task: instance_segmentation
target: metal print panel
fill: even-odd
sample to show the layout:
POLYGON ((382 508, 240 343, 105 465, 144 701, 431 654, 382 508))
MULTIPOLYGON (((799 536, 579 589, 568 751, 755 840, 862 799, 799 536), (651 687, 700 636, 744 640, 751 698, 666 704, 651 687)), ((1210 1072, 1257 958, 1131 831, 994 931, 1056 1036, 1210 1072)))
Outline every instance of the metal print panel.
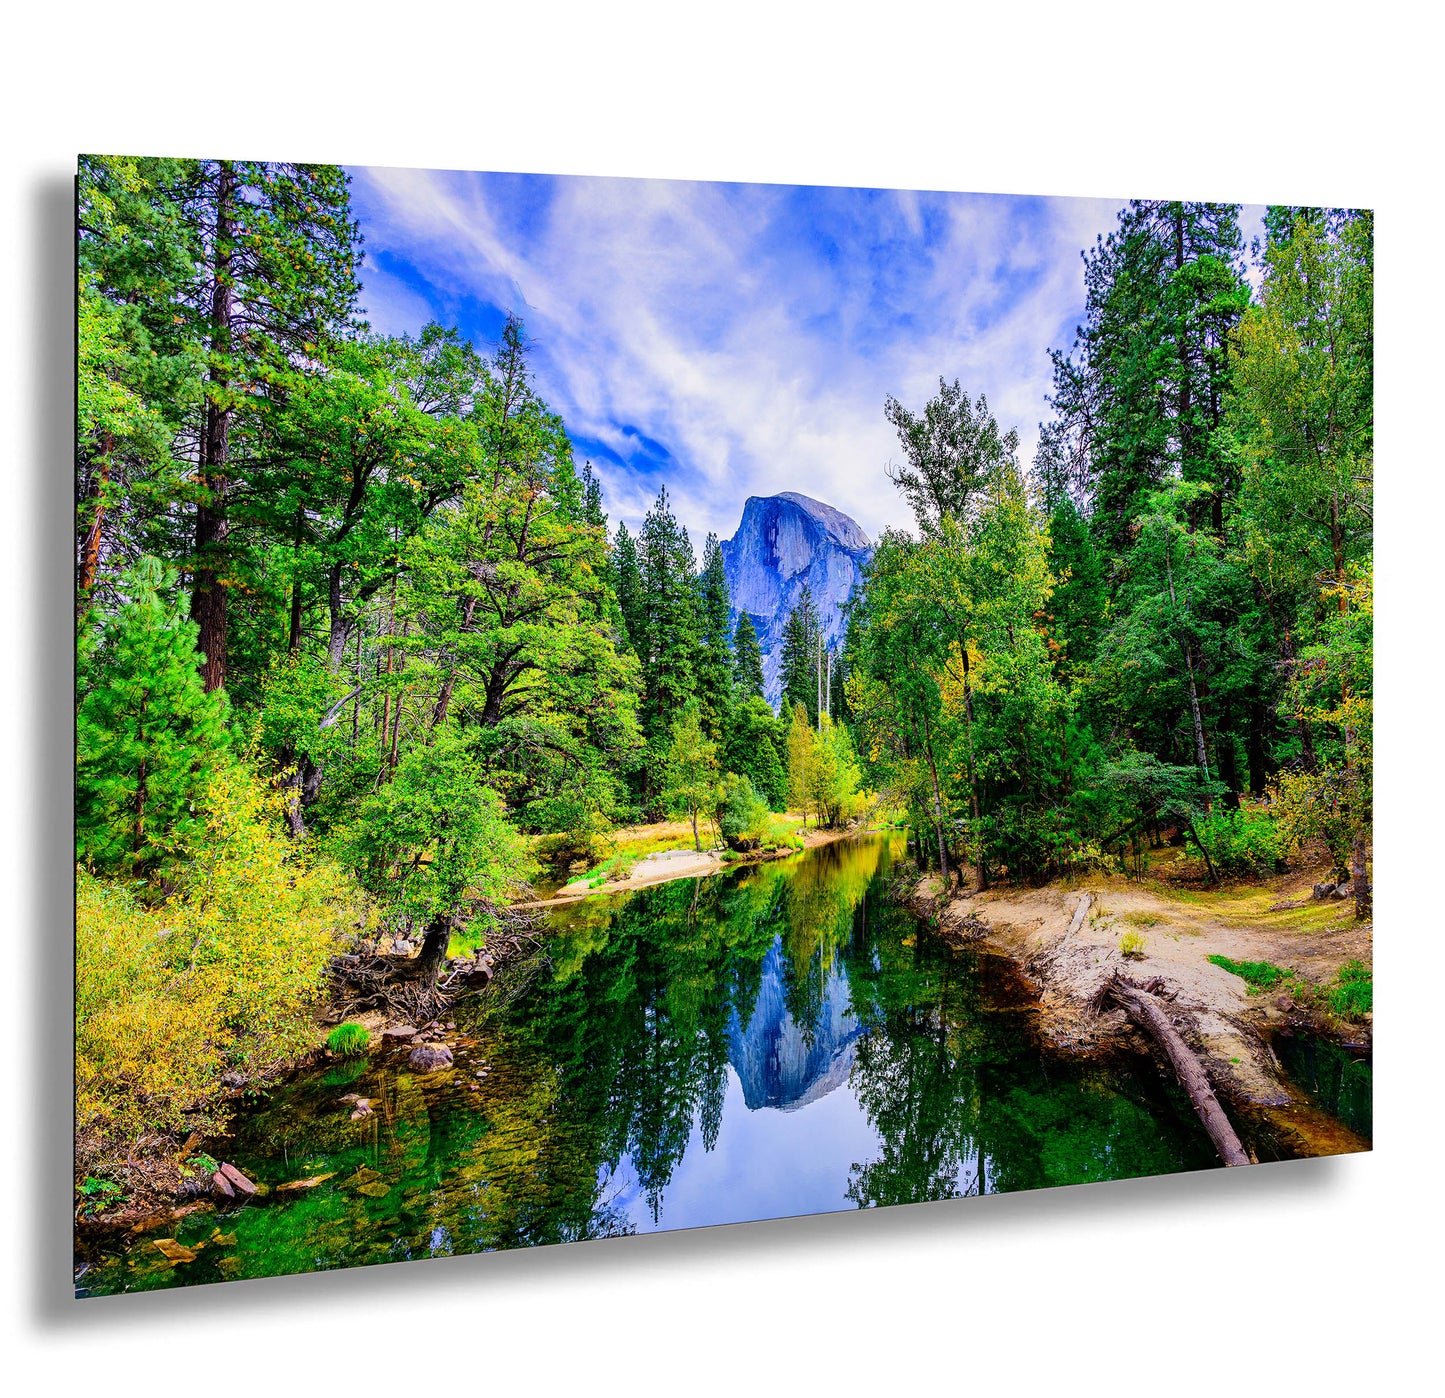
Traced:
POLYGON ((79 162, 76 588, 76 1293, 87 1296, 1367 1150, 1371 1131, 1372 214, 1360 210, 662 182, 98 156, 79 162))

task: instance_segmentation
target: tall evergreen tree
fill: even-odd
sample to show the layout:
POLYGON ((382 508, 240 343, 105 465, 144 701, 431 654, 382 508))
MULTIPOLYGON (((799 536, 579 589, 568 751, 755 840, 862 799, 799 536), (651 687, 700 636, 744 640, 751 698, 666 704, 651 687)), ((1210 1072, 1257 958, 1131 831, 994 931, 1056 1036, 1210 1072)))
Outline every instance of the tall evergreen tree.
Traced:
POLYGON ((722 740, 729 725, 734 702, 732 657, 728 628, 731 606, 720 544, 715 534, 710 532, 705 541, 702 569, 698 577, 698 605, 699 639, 697 662, 697 691, 704 727, 714 743, 722 740))
POLYGON ((235 435, 295 376, 298 364, 314 359, 349 321, 354 310, 361 239, 350 209, 347 175, 338 167, 230 161, 197 162, 188 169, 184 195, 204 233, 193 296, 199 296, 205 339, 204 411, 196 447, 197 480, 191 606, 207 689, 225 683, 228 634, 227 599, 236 565, 231 500, 238 475, 244 480, 245 465, 237 459, 235 435))
POLYGON ((611 568, 617 600, 628 644, 635 654, 642 655, 646 648, 646 619, 642 580, 636 543, 624 523, 619 523, 611 554, 611 568))
POLYGON ((1216 484, 1220 491, 1200 500, 1217 535, 1222 532, 1224 503, 1234 482, 1221 431, 1229 374, 1229 333, 1248 304, 1236 205, 1134 200, 1119 216, 1119 227, 1085 256, 1086 323, 1078 332, 1072 357, 1055 351, 1052 405, 1058 418, 1056 446, 1089 486, 1095 535, 1111 553, 1126 550, 1133 521, 1147 495, 1171 476, 1216 484))
POLYGON ((744 612, 739 615, 734 631, 732 644, 733 654, 733 680, 738 702, 744 702, 753 696, 762 697, 764 686, 761 651, 754 626, 748 614, 744 612))
POLYGON ((780 665, 783 713, 790 712, 795 705, 802 705, 811 724, 817 724, 819 700, 820 624, 810 585, 805 583, 784 626, 780 665))
POLYGON ((104 627, 96 660, 100 679, 86 695, 77 714, 76 826, 79 858, 101 870, 147 876, 175 859, 183 842, 201 823, 196 804, 213 772, 225 759, 227 706, 224 695, 206 691, 195 663, 195 626, 166 598, 174 584, 157 560, 145 556, 121 582, 129 598, 104 627))
POLYGON ((653 802, 661 792, 659 763, 675 719, 696 692, 700 626, 698 589, 695 580, 695 561, 689 536, 674 515, 665 485, 644 521, 640 537, 639 562, 642 584, 642 609, 644 634, 642 722, 652 760, 647 770, 645 800, 653 802))
MULTIPOLYGON (((183 161, 83 156, 79 165, 77 196, 77 540, 76 581, 78 621, 92 604, 98 584, 114 578, 145 551, 168 556, 179 551, 173 520, 181 514, 193 467, 179 460, 173 448, 199 405, 203 343, 193 319, 175 309, 193 282, 199 235, 187 222, 178 189, 183 161)), ((89 626, 81 628, 82 648, 92 639, 89 626)))

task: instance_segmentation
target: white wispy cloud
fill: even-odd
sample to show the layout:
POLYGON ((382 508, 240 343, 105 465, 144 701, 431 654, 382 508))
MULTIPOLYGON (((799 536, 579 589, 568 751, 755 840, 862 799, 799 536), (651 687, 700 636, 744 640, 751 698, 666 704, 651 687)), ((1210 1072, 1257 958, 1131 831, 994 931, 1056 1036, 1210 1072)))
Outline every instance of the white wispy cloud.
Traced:
POLYGON ((539 386, 576 436, 601 443, 622 461, 596 460, 611 518, 637 524, 664 480, 697 544, 708 530, 731 535, 747 495, 798 489, 852 514, 871 535, 909 520, 884 471, 898 444, 882 413, 887 393, 920 407, 941 375, 987 397, 1001 423, 1020 429, 1024 462, 1030 462, 1050 380, 1049 347, 1067 347, 1083 304, 1081 249, 1112 227, 1120 201, 844 191, 794 191, 780 187, 583 178, 540 180, 373 168, 354 172, 372 267, 365 299, 379 329, 417 330, 428 305, 444 319, 480 302, 520 312, 538 348, 539 386), (662 445, 671 459, 660 470, 644 437, 662 445), (394 257, 411 268, 410 284, 388 270, 394 257))

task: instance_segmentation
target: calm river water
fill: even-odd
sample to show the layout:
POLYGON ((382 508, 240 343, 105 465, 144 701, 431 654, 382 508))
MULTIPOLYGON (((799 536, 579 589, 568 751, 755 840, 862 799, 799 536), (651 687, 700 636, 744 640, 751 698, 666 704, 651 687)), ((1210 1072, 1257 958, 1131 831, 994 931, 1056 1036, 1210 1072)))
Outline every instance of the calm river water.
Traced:
POLYGON ((91 1263, 77 1284, 87 1294, 209 1282, 1213 1167, 1218 1162, 1185 1101, 1150 1070, 1068 1064, 1045 1056, 1034 1039, 1026 1001, 1004 962, 946 948, 882 892, 897 840, 873 835, 820 848, 783 861, 611 898, 592 897, 553 915, 548 961, 510 1005, 458 1009, 456 1067, 445 1074, 411 1075, 399 1051, 303 1075, 240 1116, 223 1153, 273 1192, 240 1208, 191 1215, 173 1233, 197 1258, 172 1266, 147 1239, 91 1263), (348 1092, 372 1098, 375 1115, 352 1122, 348 1092), (310 1189, 277 1193, 277 1185, 326 1174, 310 1189))

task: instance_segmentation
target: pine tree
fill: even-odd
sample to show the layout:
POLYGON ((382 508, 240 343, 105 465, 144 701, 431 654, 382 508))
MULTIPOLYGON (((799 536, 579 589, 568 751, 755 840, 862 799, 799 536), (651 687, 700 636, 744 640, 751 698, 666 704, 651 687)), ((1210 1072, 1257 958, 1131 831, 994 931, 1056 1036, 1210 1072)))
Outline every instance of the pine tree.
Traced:
POLYGON ((643 664, 642 725, 653 760, 647 768, 645 797, 652 801, 661 791, 658 767, 672 724, 696 692, 700 621, 693 551, 687 532, 674 517, 665 485, 641 530, 639 556, 644 643, 640 653, 643 664))
POLYGON ((715 534, 708 533, 705 543, 702 569, 698 579, 699 646, 697 660, 697 690, 704 726, 713 742, 720 741, 729 727, 734 700, 732 655, 729 644, 728 625, 731 607, 720 544, 715 534))
POLYGON ((602 504, 601 484, 589 460, 584 465, 580 480, 582 491, 582 520, 591 527, 605 530, 606 518, 602 504))
POLYGON ((646 622, 643 595, 643 586, 636 545, 624 522, 619 523, 611 554, 611 568, 617 600, 623 621, 627 643, 635 654, 643 655, 646 645, 646 622))
POLYGON ((780 673, 782 688, 783 711, 788 712, 795 703, 803 706, 810 722, 816 725, 818 713, 820 626, 810 585, 805 584, 784 626, 780 673))
POLYGON ((1223 503, 1236 484, 1221 428, 1230 371, 1228 338, 1249 300, 1241 264, 1242 246, 1236 205, 1134 201, 1119 215, 1119 227, 1086 256, 1087 319, 1076 340, 1072 358, 1055 351, 1053 405, 1060 435, 1050 439, 1062 459, 1073 461, 1092 492, 1094 530, 1106 550, 1124 552, 1134 519, 1148 494, 1171 477, 1207 481, 1222 488, 1201 502, 1217 535, 1222 530, 1223 503))
POLYGON ((733 679, 735 692, 739 703, 746 702, 751 696, 763 696, 764 682, 761 651, 754 626, 748 614, 744 612, 739 615, 734 631, 732 646, 733 652, 733 679))
POLYGON ((786 750, 786 724, 775 714, 765 698, 755 693, 739 701, 725 751, 725 763, 728 771, 748 776, 757 790, 764 796, 773 810, 785 810, 787 797, 786 750))
POLYGON ((77 715, 77 842, 79 858, 98 869, 144 875, 165 867, 200 821, 194 805, 212 772, 225 761, 227 704, 223 695, 206 691, 195 661, 196 628, 162 596, 172 583, 157 560, 144 556, 122 582, 129 599, 103 630, 97 659, 98 683, 83 699, 77 715))

